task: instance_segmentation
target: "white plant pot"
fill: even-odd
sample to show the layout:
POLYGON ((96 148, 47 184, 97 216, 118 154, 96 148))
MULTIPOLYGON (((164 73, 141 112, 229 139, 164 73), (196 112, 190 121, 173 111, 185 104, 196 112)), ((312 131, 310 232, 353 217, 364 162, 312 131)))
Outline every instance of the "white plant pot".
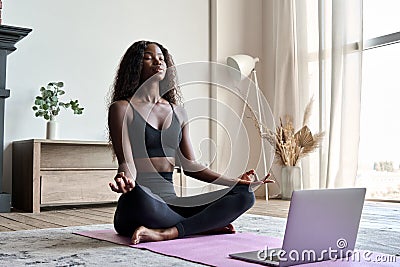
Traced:
POLYGON ((54 120, 51 120, 47 122, 47 128, 46 135, 46 139, 58 139, 58 122, 54 120))
POLYGON ((282 199, 291 199, 292 193, 295 190, 301 190, 302 188, 302 175, 301 168, 298 166, 283 166, 281 174, 282 178, 281 182, 282 188, 282 199))

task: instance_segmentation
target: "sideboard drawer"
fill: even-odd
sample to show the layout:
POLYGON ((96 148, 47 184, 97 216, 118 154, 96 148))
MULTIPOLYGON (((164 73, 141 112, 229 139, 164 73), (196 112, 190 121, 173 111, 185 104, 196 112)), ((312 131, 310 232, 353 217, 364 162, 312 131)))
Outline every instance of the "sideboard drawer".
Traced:
POLYGON ((109 146, 102 144, 95 144, 89 145, 62 143, 42 143, 40 149, 40 168, 43 169, 50 168, 54 169, 55 168, 115 168, 116 162, 112 162, 112 151, 109 146))
POLYGON ((81 203, 90 203, 113 202, 118 200, 119 194, 114 192, 109 188, 108 183, 113 181, 116 171, 114 170, 87 170, 83 171, 41 171, 41 206, 50 205, 72 204, 81 203))

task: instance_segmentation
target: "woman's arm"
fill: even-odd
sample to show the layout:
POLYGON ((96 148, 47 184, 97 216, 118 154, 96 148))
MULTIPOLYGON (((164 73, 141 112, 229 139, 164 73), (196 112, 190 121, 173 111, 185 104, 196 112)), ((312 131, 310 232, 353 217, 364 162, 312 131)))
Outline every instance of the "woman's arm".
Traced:
POLYGON ((112 142, 113 148, 117 158, 119 167, 118 168, 118 173, 114 179, 117 184, 111 183, 109 185, 112 190, 119 193, 126 193, 133 189, 135 185, 134 181, 136 177, 136 169, 133 158, 132 150, 129 138, 127 123, 128 121, 132 120, 132 114, 126 110, 128 110, 128 101, 117 101, 112 103, 109 109, 108 118, 108 125, 112 142))
POLYGON ((221 185, 231 186, 237 184, 237 183, 242 184, 255 185, 264 183, 272 181, 267 179, 268 177, 260 181, 254 181, 250 177, 250 175, 255 175, 254 170, 249 171, 245 173, 238 177, 230 177, 224 176, 215 172, 204 166, 196 161, 192 145, 190 140, 189 133, 189 129, 186 111, 181 107, 176 108, 178 116, 182 122, 182 138, 179 147, 180 148, 178 154, 181 165, 185 174, 186 175, 205 182, 214 183, 221 185))

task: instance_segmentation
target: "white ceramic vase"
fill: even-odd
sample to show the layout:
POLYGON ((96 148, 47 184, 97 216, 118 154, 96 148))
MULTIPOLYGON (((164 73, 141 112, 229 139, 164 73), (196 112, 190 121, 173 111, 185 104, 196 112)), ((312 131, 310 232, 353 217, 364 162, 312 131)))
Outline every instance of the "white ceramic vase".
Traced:
POLYGON ((51 119, 51 120, 47 122, 47 128, 46 135, 46 139, 58 139, 58 123, 55 119, 51 119))
POLYGON ((295 190, 301 190, 302 188, 302 175, 301 168, 298 166, 285 166, 283 167, 282 168, 281 176, 282 180, 281 182, 282 188, 282 199, 291 199, 292 193, 295 190))

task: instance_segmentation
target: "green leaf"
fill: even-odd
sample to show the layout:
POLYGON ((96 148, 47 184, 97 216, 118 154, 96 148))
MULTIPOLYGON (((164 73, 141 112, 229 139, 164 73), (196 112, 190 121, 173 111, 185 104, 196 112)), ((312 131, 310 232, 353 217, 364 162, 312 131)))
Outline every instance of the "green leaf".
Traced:
POLYGON ((44 117, 46 120, 50 120, 50 116, 47 114, 45 114, 44 117))
POLYGON ((57 103, 58 101, 58 97, 56 96, 52 96, 51 100, 57 103))
POLYGON ((57 85, 59 87, 63 87, 64 85, 64 83, 62 82, 58 82, 57 85))
POLYGON ((44 90, 42 93, 43 99, 46 99, 51 96, 51 91, 49 90, 44 90))
POLYGON ((45 87, 41 87, 40 90, 41 92, 47 89, 45 87))
POLYGON ((33 106, 32 108, 34 111, 38 110, 38 107, 37 106, 33 106))
POLYGON ((48 110, 49 109, 49 105, 47 104, 43 104, 42 108, 45 110, 48 110))
POLYGON ((57 91, 59 92, 59 95, 64 95, 65 93, 65 91, 61 90, 57 91))

